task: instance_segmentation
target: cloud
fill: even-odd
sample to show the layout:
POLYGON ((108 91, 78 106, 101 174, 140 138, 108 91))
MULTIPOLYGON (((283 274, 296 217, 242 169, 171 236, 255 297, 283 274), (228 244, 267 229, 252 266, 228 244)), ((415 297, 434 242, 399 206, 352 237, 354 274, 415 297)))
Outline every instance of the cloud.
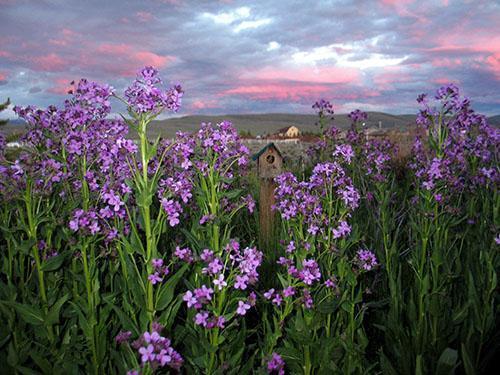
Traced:
POLYGON ((237 25, 234 29, 234 31, 238 33, 239 32, 244 31, 242 30, 254 29, 270 24, 272 20, 268 18, 264 19, 262 19, 251 21, 244 21, 237 25))
POLYGON ((270 41, 272 42, 269 42, 267 47, 267 51, 271 51, 278 50, 281 46, 278 42, 274 41, 270 41))
POLYGON ((203 13, 202 16, 211 20, 217 24, 229 25, 237 21, 248 18, 250 15, 250 8, 246 7, 241 7, 232 11, 226 12, 222 12, 215 14, 207 12, 203 13))
POLYGON ((28 92, 31 94, 33 94, 41 92, 43 90, 39 87, 31 87, 28 92))
POLYGON ((261 100, 266 100, 271 99, 283 101, 291 100, 292 101, 301 101, 305 100, 312 101, 331 90, 325 85, 318 85, 282 83, 257 83, 255 84, 247 84, 227 90, 221 93, 221 96, 226 96, 239 95, 245 97, 261 100))
POLYGON ((378 108, 397 113, 416 111, 415 98, 421 92, 432 92, 445 81, 457 81, 479 110, 492 114, 500 112, 500 37, 496 31, 500 9, 498 2, 397 1, 381 0, 364 7, 357 1, 342 1, 297 3, 257 0, 245 6, 235 1, 153 0, 146 2, 90 0, 86 1, 69 0, 43 2, 5 1, 0 16, 3 31, 0 36, 0 97, 10 97, 17 104, 42 106, 61 102, 71 80, 83 77, 109 83, 121 93, 143 65, 155 65, 160 69, 166 85, 179 81, 185 89, 185 110, 191 113, 286 112, 311 112, 311 104, 321 96, 334 101, 337 112, 356 106, 362 109, 378 108), (37 87, 44 94, 36 95, 37 87))
POLYGON ((153 20, 154 18, 153 14, 152 14, 149 12, 144 11, 140 11, 135 14, 137 18, 140 22, 149 22, 153 20))

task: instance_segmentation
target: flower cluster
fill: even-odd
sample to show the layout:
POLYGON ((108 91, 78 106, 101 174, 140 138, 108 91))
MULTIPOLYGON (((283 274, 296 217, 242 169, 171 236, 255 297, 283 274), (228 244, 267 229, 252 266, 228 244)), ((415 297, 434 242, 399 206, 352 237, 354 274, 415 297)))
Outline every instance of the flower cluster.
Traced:
MULTIPOLYGON (((154 370, 165 367, 169 367, 175 370, 179 371, 184 361, 182 357, 171 345, 171 340, 163 336, 159 333, 164 329, 160 324, 155 323, 152 331, 143 333, 138 339, 131 344, 137 351, 141 359, 142 366, 149 365, 154 370)), ((119 338, 122 343, 128 335, 119 338)))
POLYGON ((148 276, 148 280, 154 285, 163 281, 164 276, 168 276, 169 272, 168 266, 164 265, 164 263, 163 259, 152 259, 151 263, 153 268, 153 273, 148 276))
POLYGON ((248 293, 250 287, 257 283, 259 276, 258 269, 262 262, 263 254, 255 248, 240 249, 239 243, 231 239, 224 249, 223 253, 219 256, 209 249, 204 249, 200 256, 199 262, 203 266, 201 272, 207 282, 192 290, 188 290, 183 297, 188 308, 197 311, 193 319, 195 324, 208 329, 213 328, 224 328, 226 322, 231 316, 230 306, 225 305, 224 302, 228 302, 225 298, 231 295, 238 299, 235 314, 240 315, 245 315, 248 309, 255 305, 256 296, 254 292, 248 293), (223 305, 221 310, 221 299, 223 305))
POLYGON ((181 86, 177 84, 165 91, 158 87, 162 82, 159 76, 159 72, 154 67, 144 67, 138 74, 136 80, 125 90, 125 98, 130 109, 137 114, 142 113, 158 114, 165 109, 169 110, 176 113, 180 107, 183 94, 181 86))
POLYGON ((267 365, 267 371, 269 374, 273 374, 284 375, 285 373, 284 369, 285 367, 285 363, 281 356, 277 353, 273 352, 270 359, 268 360, 267 365))
MULTIPOLYGON (((218 175, 217 181, 220 185, 219 189, 227 191, 237 186, 239 176, 245 173, 247 168, 249 151, 247 147, 241 143, 236 130, 230 122, 223 122, 219 124, 202 123, 199 132, 192 134, 178 132, 175 139, 162 141, 161 146, 158 151, 158 159, 164 157, 162 176, 159 181, 159 188, 157 194, 163 208, 167 214, 167 219, 170 226, 175 226, 179 224, 188 206, 193 204, 193 190, 202 191, 203 180, 207 178, 209 173, 214 173, 218 175)), ((221 200, 219 210, 228 212, 245 206, 252 213, 256 204, 250 195, 227 198, 221 200)), ((220 220, 220 215, 197 210, 200 216, 197 220, 200 225, 211 224, 215 219, 220 220)))
POLYGON ((325 116, 330 116, 334 114, 334 112, 333 105, 328 101, 324 99, 320 99, 313 104, 312 108, 315 109, 320 117, 325 116))
POLYGON ((343 217, 332 217, 322 201, 338 199, 344 208, 343 216, 358 207, 360 197, 358 192, 354 187, 351 180, 338 162, 327 162, 316 165, 309 180, 299 182, 294 175, 288 172, 282 174, 276 178, 277 186, 275 193, 276 201, 275 208, 284 220, 297 220, 303 223, 309 235, 315 235, 319 233, 326 234, 336 229, 337 236, 342 231, 347 234, 343 217), (340 230, 336 227, 340 225, 340 230))
POLYGON ((68 224, 74 232, 89 234, 104 234, 108 240, 116 237, 118 229, 114 227, 117 219, 126 220, 125 197, 132 192, 126 181, 130 176, 129 157, 137 152, 137 147, 133 141, 126 138, 129 129, 124 122, 105 118, 111 112, 110 99, 114 92, 111 87, 82 79, 71 91, 72 96, 65 102, 62 108, 51 106, 44 110, 31 107, 15 107, 15 112, 28 123, 28 131, 22 140, 28 146, 28 152, 24 152, 12 166, 2 168, 0 175, 0 184, 5 187, 5 195, 12 199, 29 186, 32 194, 47 196, 56 193, 63 201, 80 197, 81 202, 85 198, 85 210, 78 208, 73 211, 68 224))
POLYGON ((355 110, 349 113, 348 118, 353 122, 351 123, 355 124, 359 123, 368 119, 368 114, 358 109, 355 110))
POLYGON ((356 263, 364 270, 369 271, 371 270, 378 265, 378 263, 374 253, 369 250, 365 249, 360 249, 357 253, 356 263))
POLYGON ((359 162, 364 174, 375 182, 386 182, 391 171, 397 150, 397 146, 385 139, 380 140, 376 139, 369 139, 364 145, 362 152, 363 159, 359 162))
POLYGON ((500 180, 500 175, 497 168, 500 145, 500 131, 496 128, 489 126, 485 117, 476 113, 471 109, 469 99, 461 96, 458 88, 454 85, 450 84, 439 89, 436 94, 437 106, 433 106, 432 102, 424 95, 419 96, 418 101, 422 106, 416 122, 423 127, 429 138, 430 147, 425 147, 420 136, 414 142, 413 152, 414 158, 410 164, 421 187, 425 190, 438 194, 442 189, 446 189, 449 194, 475 188, 479 186, 497 186, 500 180))

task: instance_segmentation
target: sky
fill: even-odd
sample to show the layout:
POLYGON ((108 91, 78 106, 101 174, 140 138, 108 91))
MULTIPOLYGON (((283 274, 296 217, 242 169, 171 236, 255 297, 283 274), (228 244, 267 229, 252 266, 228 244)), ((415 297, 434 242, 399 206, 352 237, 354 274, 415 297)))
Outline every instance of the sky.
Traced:
MULTIPOLYGON (((417 112, 416 96, 421 93, 432 93, 443 84, 454 82, 471 99, 476 110, 487 115, 500 114, 500 1, 411 0, 345 1, 267 1, 115 0, 0 0, 0 102, 9 97, 14 104, 44 107, 64 102, 70 81, 84 78, 111 85, 121 94, 142 66, 151 65, 159 69, 166 86, 180 82, 185 90, 181 114, 292 113, 313 113, 312 104, 321 97, 331 101, 337 113, 345 113, 357 108, 367 111, 383 111, 396 114, 417 112)), ((6 110, 0 116, 13 118, 12 110, 6 110)))

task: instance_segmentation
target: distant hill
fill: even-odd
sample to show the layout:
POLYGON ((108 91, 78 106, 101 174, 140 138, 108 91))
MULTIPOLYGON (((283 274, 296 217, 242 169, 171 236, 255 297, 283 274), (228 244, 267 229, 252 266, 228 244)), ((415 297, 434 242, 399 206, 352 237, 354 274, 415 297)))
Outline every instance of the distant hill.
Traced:
POLYGON ((491 125, 495 126, 500 127, 500 115, 496 115, 488 118, 488 123, 491 125))
MULTIPOLYGON (((152 122, 148 133, 151 137, 155 137, 159 134, 168 137, 172 137, 177 130, 188 132, 198 130, 200 122, 206 122, 217 123, 224 120, 232 122, 235 127, 240 131, 249 132, 255 136, 257 135, 272 134, 282 128, 293 125, 299 128, 301 132, 319 133, 319 128, 316 124, 318 118, 314 115, 277 113, 275 114, 255 114, 233 115, 207 116, 188 116, 152 122)), ((403 128, 415 122, 416 115, 394 115, 378 112, 368 112, 368 119, 365 123, 365 127, 378 127, 380 121, 383 128, 403 128)), ((350 121, 346 114, 334 115, 334 125, 339 128, 346 129, 350 126, 350 121)))
MULTIPOLYGON (((274 113, 272 114, 245 114, 235 115, 205 116, 199 115, 187 116, 152 122, 149 127, 148 135, 151 137, 156 137, 160 135, 164 137, 173 137, 177 131, 192 132, 198 130, 201 122, 207 122, 216 123, 226 120, 232 122, 235 127, 240 131, 250 132, 254 136, 258 135, 273 134, 279 129, 293 125, 299 128, 302 132, 319 133, 319 128, 316 124, 318 117, 314 115, 298 114, 274 113)), ((381 122, 382 129, 405 128, 415 123, 416 115, 411 114, 395 115, 379 112, 368 112, 368 119, 365 123, 366 128, 377 128, 381 122)), ((25 125, 22 120, 16 119, 11 121, 6 125, 1 127, 0 131, 9 134, 21 132, 25 132, 25 125)), ((346 114, 334 115, 334 120, 333 124, 340 129, 347 129, 350 125, 350 121, 346 114)), ((488 118, 490 124, 496 126, 500 126, 500 115, 496 115, 488 118)))

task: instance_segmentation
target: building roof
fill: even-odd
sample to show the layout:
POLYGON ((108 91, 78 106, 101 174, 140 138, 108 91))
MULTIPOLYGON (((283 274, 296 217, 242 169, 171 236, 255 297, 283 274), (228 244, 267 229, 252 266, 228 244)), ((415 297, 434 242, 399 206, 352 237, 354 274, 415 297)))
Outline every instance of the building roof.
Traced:
POLYGON ((290 128, 294 127, 298 129, 299 128, 293 125, 291 125, 286 127, 285 127, 278 130, 278 133, 286 133, 290 128))
POLYGON ((257 160, 258 160, 261 155, 270 148, 273 147, 277 152, 280 157, 283 158, 281 153, 274 143, 272 141, 265 146, 258 152, 256 154, 252 155, 252 160, 256 161, 257 160))

